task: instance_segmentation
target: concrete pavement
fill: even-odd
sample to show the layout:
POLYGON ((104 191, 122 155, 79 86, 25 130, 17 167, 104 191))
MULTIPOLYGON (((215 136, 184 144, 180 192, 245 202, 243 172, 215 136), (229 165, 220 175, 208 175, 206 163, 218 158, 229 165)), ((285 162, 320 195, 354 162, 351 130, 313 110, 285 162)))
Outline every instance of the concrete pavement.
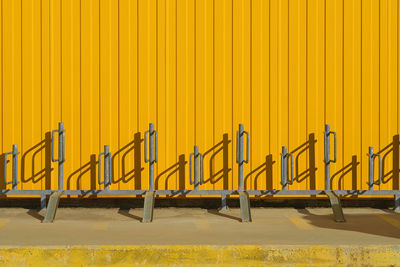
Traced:
POLYGON ((156 208, 154 212, 154 222, 146 224, 141 222, 143 210, 139 209, 124 210, 111 208, 107 209, 99 208, 60 208, 57 213, 55 222, 51 224, 45 224, 41 223, 44 213, 31 210, 12 208, 1 208, 0 213, 0 245, 34 246, 41 245, 368 245, 391 245, 400 243, 400 215, 388 210, 364 208, 344 208, 346 222, 342 223, 333 222, 331 209, 327 208, 302 209, 282 208, 252 208, 253 223, 240 223, 240 209, 232 209, 228 212, 220 213, 216 210, 177 208, 156 208))
POLYGON ((54 223, 41 223, 45 212, 16 208, 1 208, 0 213, 0 266, 8 267, 21 266, 147 266, 400 266, 400 215, 388 210, 365 208, 344 208, 346 222, 338 223, 333 221, 332 210, 328 208, 302 209, 284 208, 252 208, 253 223, 240 223, 240 209, 232 209, 228 212, 220 213, 216 210, 177 208, 155 208, 154 213, 154 221, 150 223, 141 223, 143 209, 60 208, 54 223))

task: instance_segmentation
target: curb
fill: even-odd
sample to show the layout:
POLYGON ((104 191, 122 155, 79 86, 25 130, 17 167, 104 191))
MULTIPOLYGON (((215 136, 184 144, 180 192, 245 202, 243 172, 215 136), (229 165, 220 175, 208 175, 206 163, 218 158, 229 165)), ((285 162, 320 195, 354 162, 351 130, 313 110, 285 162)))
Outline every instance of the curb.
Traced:
POLYGON ((6 267, 11 266, 82 266, 279 266, 400 266, 400 245, 386 246, 267 246, 245 245, 241 246, 181 245, 143 246, 135 245, 133 246, 48 246, 26 247, 0 247, 0 266, 6 267))

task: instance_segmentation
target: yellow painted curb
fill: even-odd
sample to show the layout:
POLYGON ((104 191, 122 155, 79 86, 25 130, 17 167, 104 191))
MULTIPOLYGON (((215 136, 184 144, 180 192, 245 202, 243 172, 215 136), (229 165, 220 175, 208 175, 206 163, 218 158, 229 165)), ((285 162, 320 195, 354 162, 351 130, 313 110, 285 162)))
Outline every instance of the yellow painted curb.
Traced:
POLYGON ((0 247, 0 266, 4 267, 13 266, 46 266, 50 267, 67 266, 279 266, 400 266, 400 245, 386 246, 265 246, 246 245, 240 246, 182 245, 162 246, 55 246, 47 247, 43 246, 31 247, 0 247))

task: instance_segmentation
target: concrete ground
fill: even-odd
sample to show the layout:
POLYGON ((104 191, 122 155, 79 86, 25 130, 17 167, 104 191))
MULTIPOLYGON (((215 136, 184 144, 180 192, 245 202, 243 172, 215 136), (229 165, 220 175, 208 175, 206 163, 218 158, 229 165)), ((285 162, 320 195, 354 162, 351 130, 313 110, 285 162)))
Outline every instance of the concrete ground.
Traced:
POLYGON ((154 221, 150 223, 141 223, 143 209, 124 210, 111 208, 59 208, 56 216, 56 220, 53 224, 41 223, 44 213, 20 208, 0 208, 0 246, 31 246, 96 245, 328 245, 332 246, 345 245, 398 245, 400 241, 400 215, 388 210, 364 208, 344 208, 346 223, 337 223, 333 221, 332 210, 328 208, 310 208, 304 209, 282 208, 252 208, 253 223, 240 223, 240 209, 232 209, 228 212, 220 213, 215 210, 209 210, 197 208, 160 208, 154 210, 154 221))

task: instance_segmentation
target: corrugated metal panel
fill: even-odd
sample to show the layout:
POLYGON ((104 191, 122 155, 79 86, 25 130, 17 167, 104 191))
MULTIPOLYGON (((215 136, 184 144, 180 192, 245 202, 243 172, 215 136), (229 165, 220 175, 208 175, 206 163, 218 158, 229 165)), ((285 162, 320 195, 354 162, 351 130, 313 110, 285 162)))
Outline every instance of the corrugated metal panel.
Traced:
POLYGON ((50 130, 57 127, 57 121, 64 121, 66 131, 65 187, 70 189, 83 188, 99 188, 96 182, 96 156, 107 143, 113 153, 114 189, 148 189, 148 169, 143 158, 143 133, 153 121, 159 134, 159 161, 156 167, 156 188, 161 189, 190 188, 188 158, 196 143, 204 155, 205 189, 237 189, 237 167, 234 161, 237 125, 242 122, 251 134, 251 162, 244 167, 245 187, 249 189, 280 189, 279 156, 282 144, 295 154, 295 182, 289 189, 324 189, 323 138, 324 124, 328 123, 338 134, 338 163, 332 165, 332 189, 367 189, 367 151, 369 145, 382 153, 384 165, 383 189, 398 188, 398 127, 400 122, 399 109, 399 8, 398 1, 385 0, 307 1, 251 0, 119 0, 41 0, 1 0, 1 7, 1 152, 7 152, 15 142, 21 149, 19 172, 22 178, 21 189, 56 188, 57 166, 50 161, 50 130))

